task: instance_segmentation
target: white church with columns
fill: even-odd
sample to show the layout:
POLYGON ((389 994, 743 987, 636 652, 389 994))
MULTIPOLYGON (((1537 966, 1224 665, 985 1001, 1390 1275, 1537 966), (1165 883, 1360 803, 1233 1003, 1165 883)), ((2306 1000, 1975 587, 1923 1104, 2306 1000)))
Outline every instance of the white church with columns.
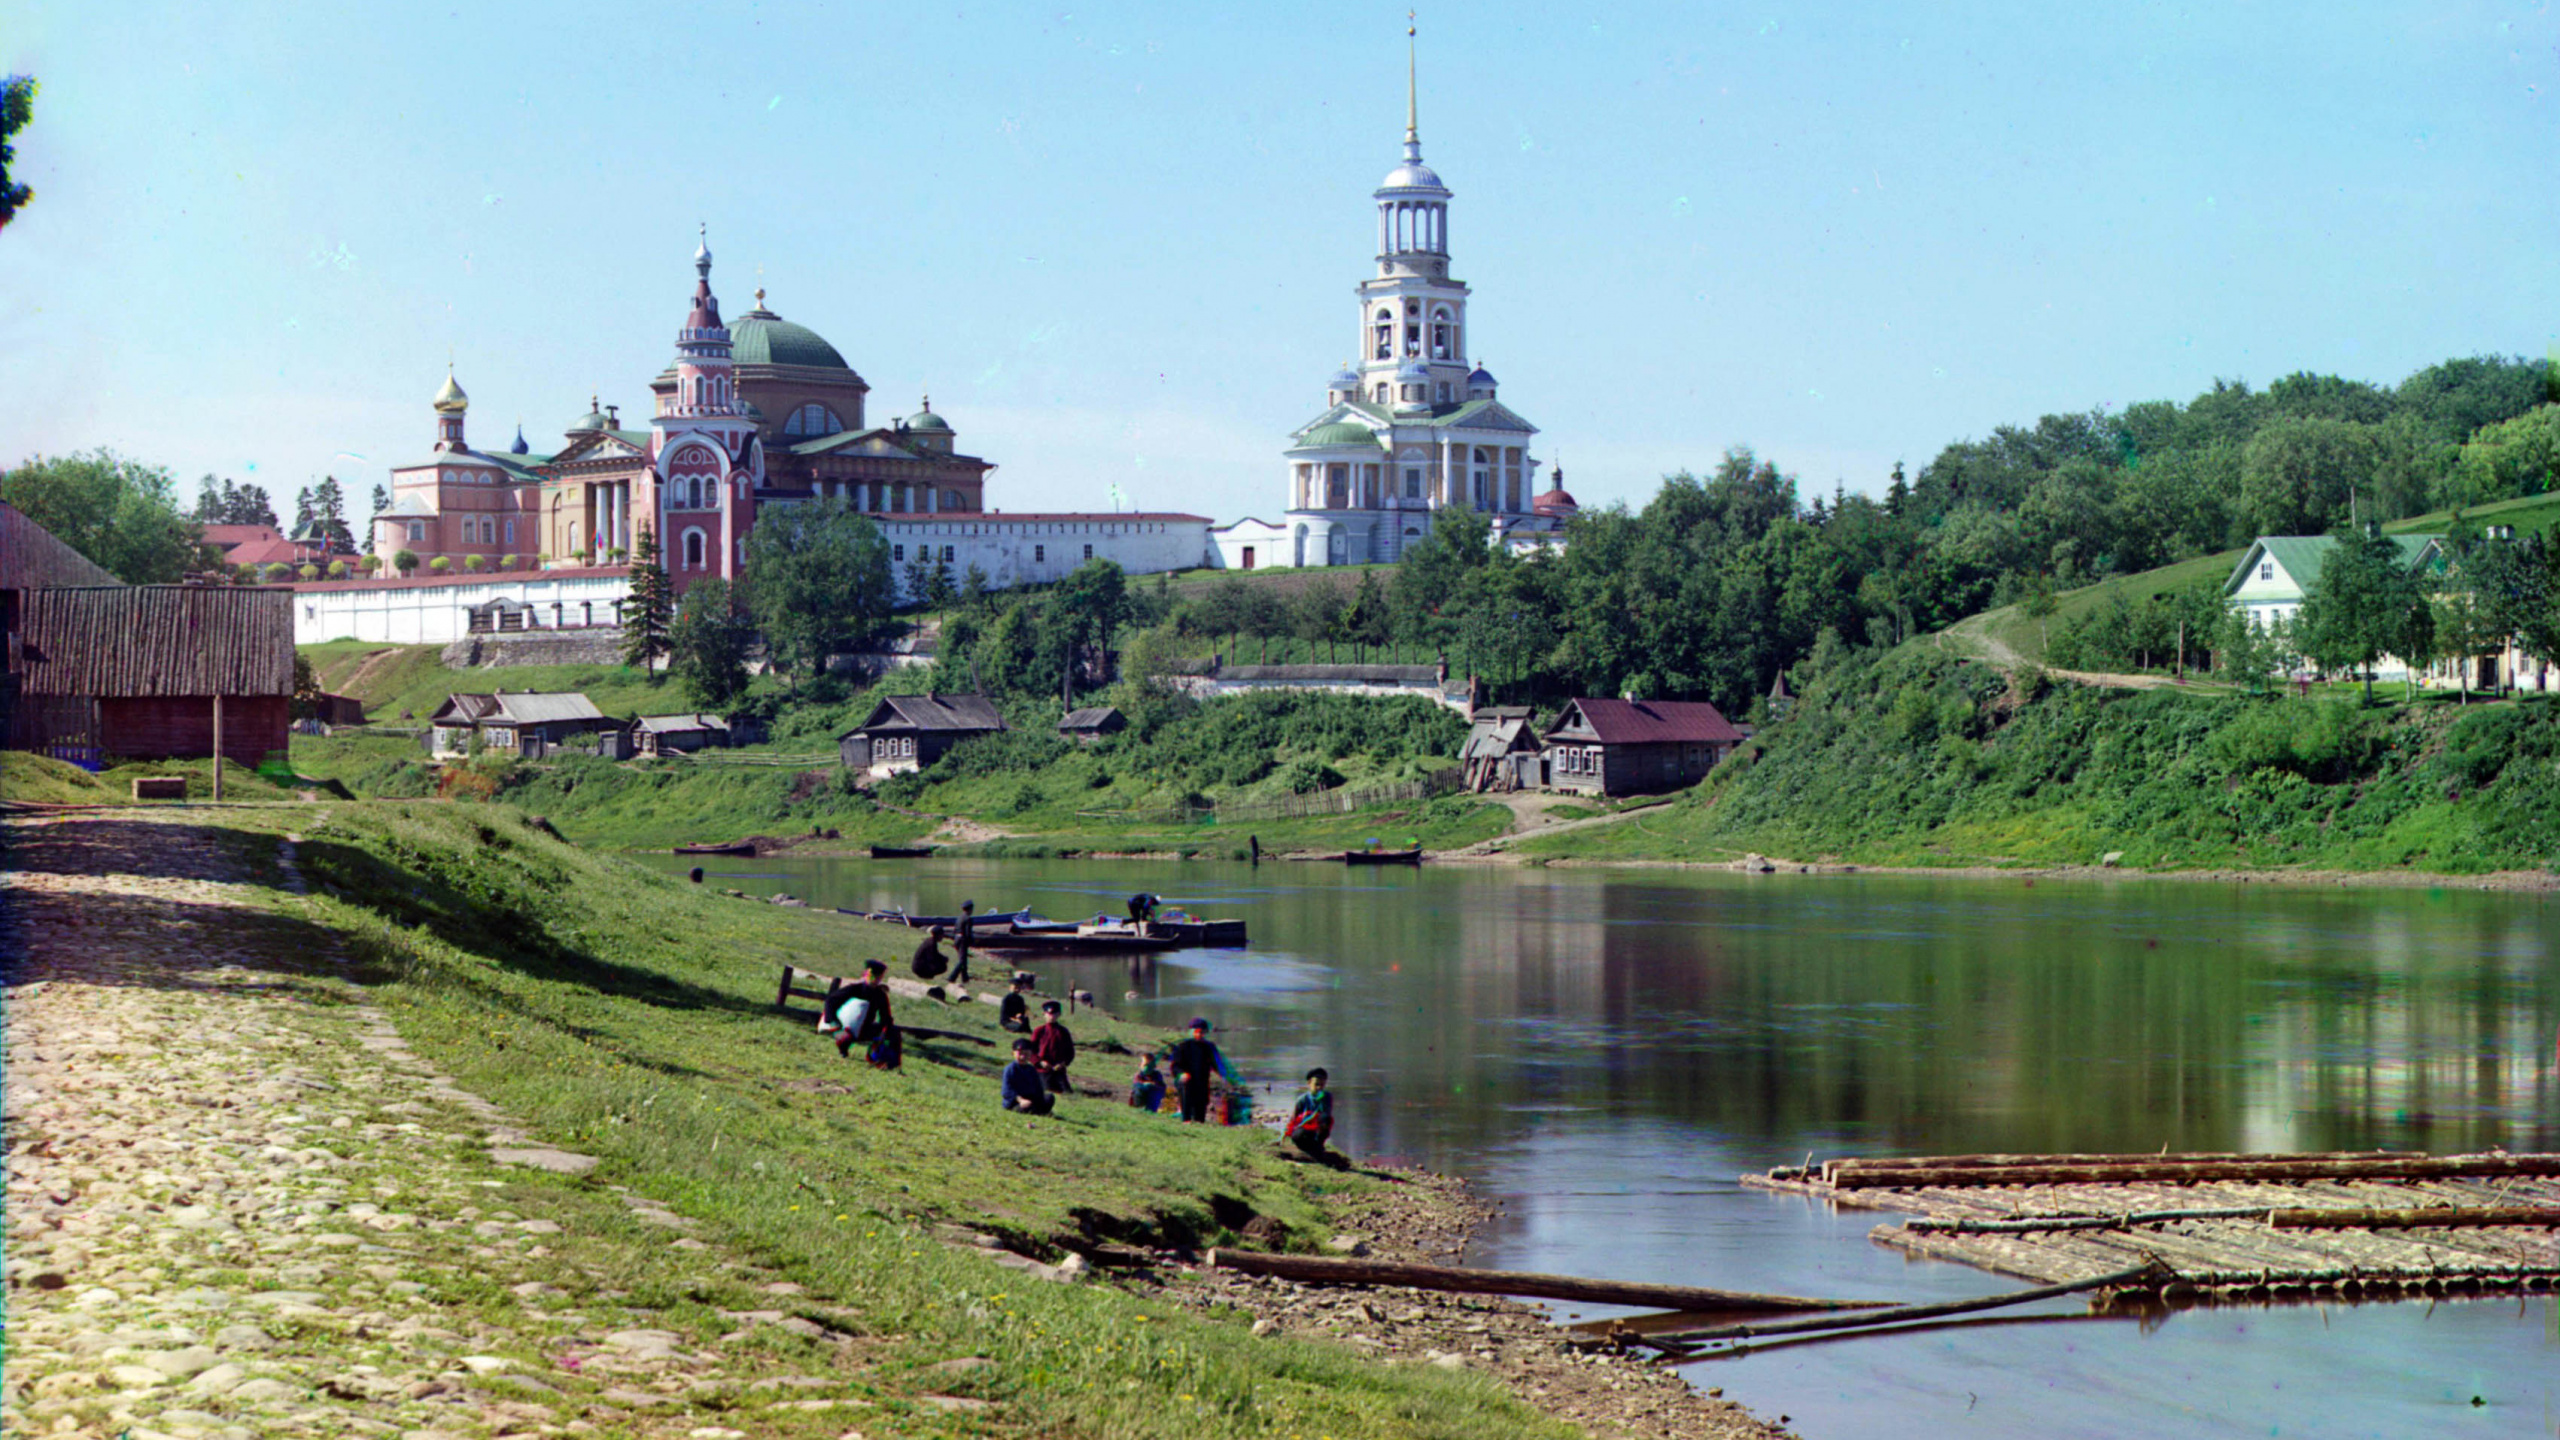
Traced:
POLYGON ((1377 272, 1357 286, 1359 357, 1327 381, 1327 408, 1293 433, 1287 450, 1289 506, 1279 523, 1248 518, 1211 532, 1222 566, 1239 569, 1393 562, 1430 532, 1435 513, 1458 506, 1485 513, 1499 542, 1520 549, 1558 543, 1575 506, 1559 482, 1542 495, 1535 490, 1539 460, 1529 452, 1537 428, 1501 402, 1490 370, 1468 360, 1468 285, 1449 276, 1449 190, 1421 157, 1410 54, 1404 159, 1377 188, 1377 272))

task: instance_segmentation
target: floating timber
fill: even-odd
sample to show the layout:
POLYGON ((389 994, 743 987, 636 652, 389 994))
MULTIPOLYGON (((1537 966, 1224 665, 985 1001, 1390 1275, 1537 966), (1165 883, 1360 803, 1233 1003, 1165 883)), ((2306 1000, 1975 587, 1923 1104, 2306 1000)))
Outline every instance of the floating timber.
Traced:
POLYGON ((2046 1284, 2070 1283, 2159 1262, 2142 1283, 2110 1289, 2176 1300, 2547 1291, 2560 1287, 2560 1155, 2491 1153, 2447 1156, 2381 1152, 2323 1154, 2003 1155, 1842 1159, 1743 1177, 1745 1187, 1817 1197, 1841 1206, 1906 1212, 1918 1218, 1876 1227, 1870 1238, 1895 1249, 2046 1284))
POLYGON ((1527 1272, 1498 1271, 1358 1259, 1316 1257, 1217 1248, 1209 1253, 1209 1266, 1320 1284, 1411 1287, 1446 1292, 1529 1296, 1578 1302, 1631 1305, 1683 1312, 1785 1312, 1876 1309, 1875 1302, 1754 1293, 1643 1282, 1628 1282, 1527 1272))

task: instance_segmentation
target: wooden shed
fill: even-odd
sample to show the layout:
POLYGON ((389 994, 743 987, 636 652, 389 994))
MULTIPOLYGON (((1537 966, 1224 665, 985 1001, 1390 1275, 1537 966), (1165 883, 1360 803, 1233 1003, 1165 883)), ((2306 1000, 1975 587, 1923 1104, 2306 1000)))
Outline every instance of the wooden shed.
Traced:
POLYGON ((1079 744, 1092 744, 1108 735, 1119 733, 1127 728, 1127 719, 1115 706, 1077 708, 1067 713, 1058 726, 1058 734, 1079 744))
POLYGON ((475 736, 486 749, 535 760, 577 737, 596 734, 598 752, 611 759, 629 759, 629 731, 622 723, 604 715, 584 694, 573 692, 498 692, 487 694, 455 693, 429 717, 431 754, 443 759, 467 753, 475 736))
POLYGON ((861 725, 839 736, 840 758, 846 768, 880 776, 919 769, 932 764, 961 741, 1009 729, 990 700, 986 696, 928 694, 884 697, 861 725))
POLYGON ((1584 698, 1571 700, 1545 735, 1547 784, 1552 789, 1614 796, 1655 793, 1681 788, 1702 779, 1745 736, 1711 703, 1584 698))
POLYGON ((115 759, 200 758, 213 754, 218 712, 222 754, 252 767, 287 749, 294 679, 291 592, 275 588, 178 586, 51 587, 20 591, 15 654, 20 697, 11 720, 11 745, 96 764, 115 759))
POLYGON ((633 725, 634 748, 638 755, 659 756, 688 753, 708 748, 724 748, 732 743, 730 725, 722 717, 705 714, 640 716, 633 725))

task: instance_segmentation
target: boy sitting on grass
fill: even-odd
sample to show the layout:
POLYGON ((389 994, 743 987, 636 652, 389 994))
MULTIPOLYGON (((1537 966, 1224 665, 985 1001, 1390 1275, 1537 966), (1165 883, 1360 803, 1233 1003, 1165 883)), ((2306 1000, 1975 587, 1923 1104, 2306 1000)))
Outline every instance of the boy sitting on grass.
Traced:
POLYGON ((1333 1126, 1332 1096, 1327 1088, 1328 1072, 1320 1067, 1309 1070, 1305 1076, 1306 1090, 1298 1099, 1284 1131, 1284 1137, 1292 1142, 1309 1158, 1329 1163, 1335 1159, 1327 1150, 1326 1143, 1333 1126))
POLYGON ((1013 1041, 1011 1061, 1002 1072, 1001 1106, 1008 1111, 1037 1115, 1051 1114, 1054 1102, 1042 1080, 1040 1070, 1033 1060, 1033 1045, 1028 1038, 1013 1041))

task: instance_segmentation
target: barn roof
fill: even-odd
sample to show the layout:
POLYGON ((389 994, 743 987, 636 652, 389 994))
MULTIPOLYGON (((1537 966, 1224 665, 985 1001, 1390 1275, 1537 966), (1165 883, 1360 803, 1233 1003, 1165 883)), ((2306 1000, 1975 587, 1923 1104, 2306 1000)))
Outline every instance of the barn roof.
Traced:
POLYGON ((584 695, 576 692, 504 692, 493 694, 455 693, 430 718, 431 724, 448 720, 506 726, 608 718, 584 695))
POLYGON ((0 502, 0 590, 21 590, 53 586, 111 586, 120 584, 117 578, 12 506, 0 502))
POLYGON ((1120 712, 1112 706, 1078 708, 1067 713, 1059 724, 1060 730, 1079 730, 1099 728, 1120 717, 1120 712))
POLYGON ((117 698, 224 696, 289 696, 293 690, 292 594, 280 588, 178 585, 29 589, 23 600, 20 661, 26 694, 117 698))
POLYGON ((684 714, 686 715, 641 716, 635 723, 642 732, 657 734, 680 733, 699 731, 727 731, 729 727, 726 721, 720 717, 706 714, 684 714))
POLYGON ((1603 744, 1678 742, 1737 743, 1746 738, 1709 702, 1693 702, 1582 698, 1573 700, 1550 734, 1569 729, 1575 712, 1579 712, 1585 727, 1603 744))

